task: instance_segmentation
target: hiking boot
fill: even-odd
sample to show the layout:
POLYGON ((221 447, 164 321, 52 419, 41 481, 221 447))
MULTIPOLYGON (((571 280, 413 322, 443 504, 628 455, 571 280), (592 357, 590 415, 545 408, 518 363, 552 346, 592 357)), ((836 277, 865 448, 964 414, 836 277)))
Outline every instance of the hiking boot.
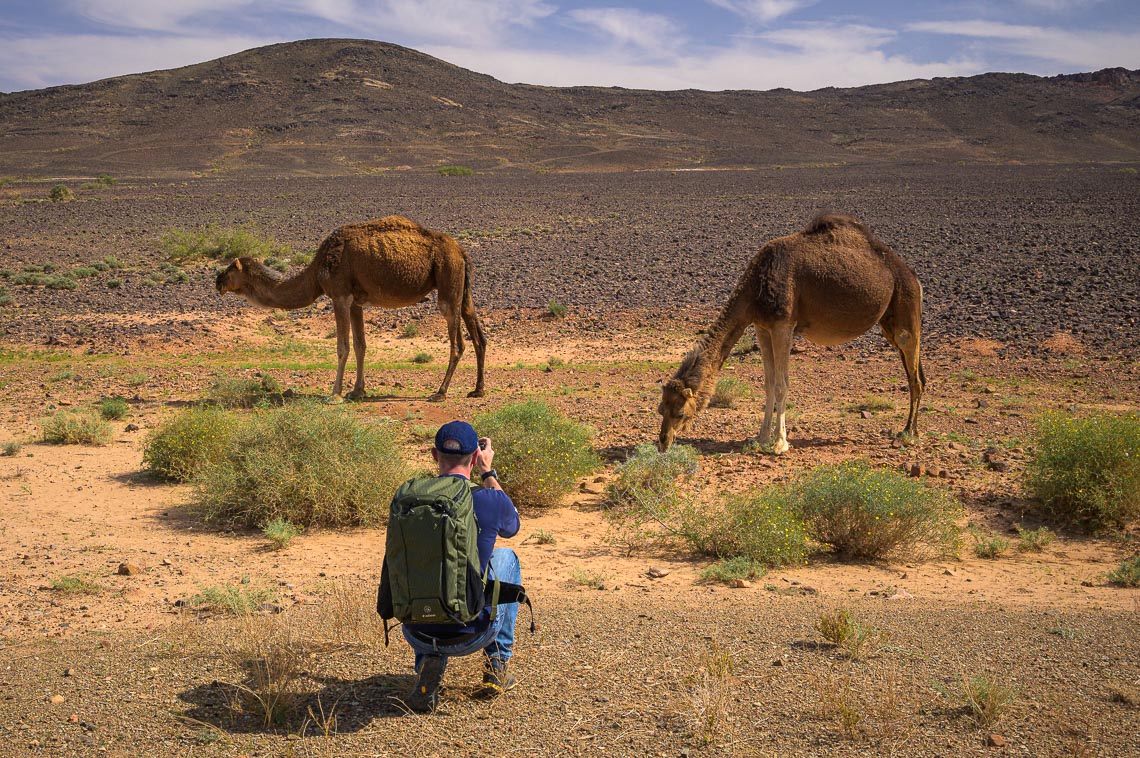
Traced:
POLYGON ((410 709, 417 712, 433 712, 438 705, 440 688, 446 665, 446 660, 443 656, 435 655, 427 655, 422 660, 418 678, 407 700, 407 704, 410 709))
POLYGON ((483 698, 494 698, 514 688, 517 682, 515 676, 509 671, 507 662, 490 658, 485 669, 482 687, 479 693, 483 698))

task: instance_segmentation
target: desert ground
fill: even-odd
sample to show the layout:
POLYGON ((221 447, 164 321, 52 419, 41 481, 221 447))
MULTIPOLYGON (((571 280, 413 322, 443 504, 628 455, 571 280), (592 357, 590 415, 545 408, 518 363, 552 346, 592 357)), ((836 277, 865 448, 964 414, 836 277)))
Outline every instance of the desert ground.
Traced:
POLYGON ((0 269, 52 263, 61 270, 115 255, 124 268, 82 279, 74 291, 15 285, 0 279, 12 302, 0 308, 0 443, 22 442, 18 454, 0 458, 0 736, 8 755, 707 755, 939 755, 1120 756, 1140 753, 1140 592, 1111 585, 1104 575, 1136 551, 1136 528, 1092 537, 1062 530, 1046 550, 978 559, 967 546, 958 558, 844 564, 824 554, 736 588, 700 580, 711 560, 680 551, 632 553, 613 537, 602 506, 615 465, 657 434, 659 388, 726 298, 745 263, 764 240, 798 230, 821 209, 853 214, 868 224, 914 268, 925 289, 923 358, 928 381, 915 444, 893 441, 907 414, 902 364, 877 331, 835 349, 797 341, 792 356, 788 453, 777 458, 747 447, 764 413, 760 353, 739 349, 724 369, 754 389, 737 408, 709 408, 680 440, 700 452, 698 487, 730 493, 785 480, 812 466, 857 458, 917 473, 956 496, 976 532, 1010 537, 1042 523, 1022 484, 1038 415, 1047 412, 1130 411, 1140 406, 1140 200, 1135 170, 1117 165, 990 166, 914 164, 889 167, 792 167, 771 170, 578 175, 503 173, 458 177, 415 174, 252 181, 213 175, 172 182, 132 176, 64 203, 38 202, 54 182, 19 182, 0 189, 0 269), (368 394, 352 412, 398 423, 408 462, 429 465, 424 428, 532 396, 591 426, 605 466, 559 504, 525 510, 515 548, 535 604, 536 634, 519 614, 516 690, 491 703, 472 698, 481 671, 475 658, 453 661, 436 715, 410 715, 399 701, 411 685, 410 651, 397 634, 388 648, 371 609, 383 550, 383 529, 311 530, 277 551, 259 533, 207 525, 189 506, 190 487, 156 481, 142 470, 142 441, 157 424, 199 398, 216 377, 272 376, 297 397, 323 397, 335 374, 334 320, 326 299, 293 313, 261 310, 215 292, 213 264, 162 273, 159 238, 167 229, 250 224, 299 250, 312 250, 335 226, 394 212, 455 236, 472 253, 475 301, 489 337, 486 398, 470 399, 475 357, 467 350, 445 402, 427 403, 446 365, 446 330, 431 301, 399 311, 368 310, 368 394), (297 716, 270 726, 231 707, 231 694, 246 675, 231 643, 270 627, 305 649, 297 716), (131 407, 107 446, 53 446, 38 442, 44 416, 116 395, 131 407), (244 585, 272 590, 276 612, 245 619, 185 610, 185 600, 204 588, 244 585), (1017 694, 1002 720, 983 730, 945 690, 977 674, 993 675, 1017 694), (851 660, 815 631, 820 616, 840 608, 890 636, 864 660, 851 660), (96 587, 85 593, 61 593, 52 583, 83 575, 96 587))

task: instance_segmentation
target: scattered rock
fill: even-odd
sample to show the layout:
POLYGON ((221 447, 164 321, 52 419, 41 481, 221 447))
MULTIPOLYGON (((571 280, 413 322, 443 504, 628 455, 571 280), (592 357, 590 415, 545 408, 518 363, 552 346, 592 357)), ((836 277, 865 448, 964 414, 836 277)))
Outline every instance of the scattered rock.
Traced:
POLYGON ((131 432, 138 431, 140 427, 133 423, 128 423, 124 428, 124 432, 131 432))
POLYGON ((898 588, 894 593, 885 595, 885 600, 901 600, 912 599, 914 596, 903 588, 898 588))
POLYGON ((656 567, 650 567, 646 573, 647 576, 652 579, 661 578, 669 575, 672 571, 656 567))
POLYGON ((952 576, 950 577, 956 576, 955 572, 949 569, 945 569, 942 573, 947 576, 952 576))
POLYGON ((64 672, 62 676, 68 677, 73 677, 76 673, 76 669, 68 667, 64 672))
POLYGON ((731 586, 734 588, 747 588, 752 586, 752 583, 750 581, 743 579, 736 579, 732 581, 731 586))
POLYGON ((785 665, 785 661, 782 659, 775 659, 770 666, 775 667, 782 667, 785 665))
POLYGON ((1008 463, 1000 458, 993 458, 987 464, 989 469, 996 472, 1006 472, 1008 469, 1008 463))
POLYGON ((910 464, 909 473, 910 476, 916 478, 924 476, 926 473, 926 465, 916 462, 910 464))
POLYGON ((79 719, 77 714, 71 714, 69 717, 69 722, 75 724, 79 723, 79 719))
POLYGON ((860 411, 860 417, 863 419, 870 419, 874 416, 870 411, 866 410, 862 410, 864 411, 860 411))
POLYGON ((992 747, 1004 747, 1008 744, 1003 736, 995 733, 990 733, 986 739, 986 745, 992 747))
POLYGON ((66 698, 59 694, 55 694, 50 697, 49 701, 53 704, 61 704, 65 702, 66 698))
POLYGON ((284 609, 280 606, 276 604, 267 602, 264 602, 258 605, 257 610, 258 612, 266 614, 274 614, 281 613, 284 609))
POLYGON ((141 573, 141 569, 137 565, 127 562, 118 564, 117 574, 123 576, 136 576, 141 573))

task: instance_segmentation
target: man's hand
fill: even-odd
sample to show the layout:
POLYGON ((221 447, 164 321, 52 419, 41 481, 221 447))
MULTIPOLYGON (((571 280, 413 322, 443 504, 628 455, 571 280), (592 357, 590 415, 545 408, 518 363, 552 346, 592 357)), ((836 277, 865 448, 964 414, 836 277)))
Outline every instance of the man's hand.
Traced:
POLYGON ((477 468, 480 474, 485 473, 493 468, 493 461, 495 453, 492 447, 490 438, 486 437, 480 439, 480 444, 479 455, 477 461, 477 468))

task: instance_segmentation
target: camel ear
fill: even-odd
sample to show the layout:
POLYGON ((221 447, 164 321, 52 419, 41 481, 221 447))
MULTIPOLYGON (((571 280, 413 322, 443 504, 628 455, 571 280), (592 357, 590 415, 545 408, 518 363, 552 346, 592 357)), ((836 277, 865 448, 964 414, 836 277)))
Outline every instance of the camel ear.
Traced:
POLYGON ((692 398, 694 394, 692 389, 688 387, 684 387, 682 394, 687 398, 692 398))
POLYGON ((243 270, 243 265, 240 259, 241 258, 234 260, 234 265, 235 269, 239 272, 243 270))

